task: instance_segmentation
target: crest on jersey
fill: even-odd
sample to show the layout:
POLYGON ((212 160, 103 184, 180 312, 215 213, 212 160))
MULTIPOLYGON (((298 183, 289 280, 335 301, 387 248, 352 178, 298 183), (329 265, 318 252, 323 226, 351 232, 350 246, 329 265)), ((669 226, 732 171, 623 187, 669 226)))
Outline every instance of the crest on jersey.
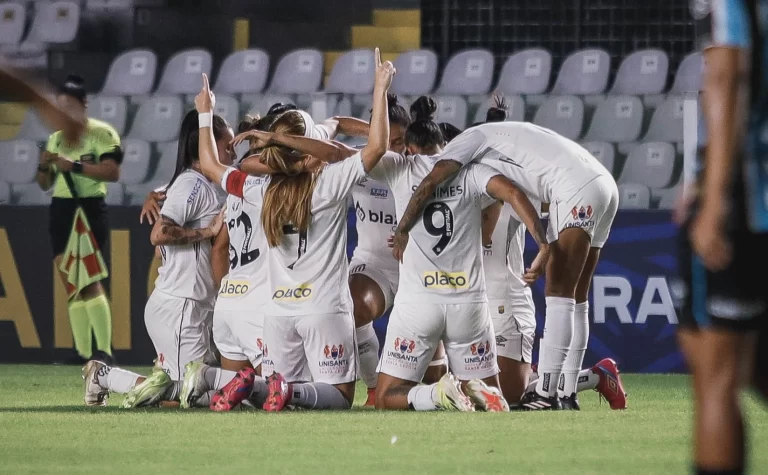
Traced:
POLYGON ((336 360, 342 358, 344 354, 344 346, 340 344, 340 345, 336 346, 336 345, 331 346, 327 345, 324 348, 325 359, 331 359, 336 360))
POLYGON ((411 353, 415 348, 415 341, 404 338, 398 338, 395 338, 394 345, 395 349, 401 353, 411 353))
POLYGON ((470 350, 472 355, 476 355, 481 357, 485 355, 490 352, 490 345, 488 341, 470 345, 470 350))
POLYGON ((586 220, 592 217, 593 209, 591 205, 589 205, 585 208, 584 206, 578 207, 573 207, 571 212, 574 220, 586 220))
POLYGON ((503 306, 498 306, 498 312, 499 314, 503 314, 505 310, 505 307, 503 306))

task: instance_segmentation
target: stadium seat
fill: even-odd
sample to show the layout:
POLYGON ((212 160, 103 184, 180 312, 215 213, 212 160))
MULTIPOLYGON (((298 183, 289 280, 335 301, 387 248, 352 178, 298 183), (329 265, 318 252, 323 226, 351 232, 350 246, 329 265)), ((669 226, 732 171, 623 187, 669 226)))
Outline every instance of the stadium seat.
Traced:
POLYGON ((183 107, 181 99, 177 96, 156 96, 141 103, 127 137, 141 139, 151 142, 165 142, 177 139, 183 114, 183 107))
POLYGON ((578 97, 570 95, 550 97, 537 111, 534 117, 533 122, 538 125, 552 130, 563 136, 572 140, 577 140, 581 135, 584 123, 584 104, 578 97))
POLYGON ((610 71, 610 57, 606 51, 599 49, 585 49, 573 53, 566 58, 562 65, 552 90, 552 94, 565 95, 588 95, 601 94, 606 90, 610 71))
POLYGON ((272 94, 309 94, 317 92, 320 88, 324 69, 322 53, 316 49, 303 49, 291 52, 283 56, 276 67, 268 92, 272 94))
MULTIPOLYGON (((507 95, 503 97, 508 105, 507 114, 507 121, 524 121, 525 117, 525 103, 522 97, 518 95, 507 95)), ((473 119, 472 123, 485 122, 487 110, 493 105, 493 98, 491 96, 478 107, 473 119)))
POLYGON ((16 46, 21 42, 24 32, 26 21, 26 10, 23 4, 19 3, 9 3, 0 3, 0 46, 16 46))
POLYGON ((581 145, 593 156, 615 177, 617 173, 616 166, 615 149, 613 145, 607 142, 595 141, 590 142, 585 142, 581 145))
POLYGON ((494 57, 489 51, 482 49, 472 49, 458 53, 451 57, 444 69, 440 84, 435 93, 445 95, 483 95, 488 93, 490 89, 494 71, 494 57))
POLYGON ((72 42, 76 37, 80 21, 80 8, 79 3, 72 1, 54 1, 52 2, 40 2, 35 4, 35 15, 29 32, 20 47, 21 52, 28 53, 35 51, 44 52, 48 43, 58 44, 72 42))
POLYGON ((114 127, 117 133, 121 136, 125 133, 127 118, 127 102, 125 98, 117 96, 113 97, 101 96, 95 96, 88 99, 88 113, 89 117, 103 121, 108 123, 114 127))
POLYGON ((462 130, 466 128, 467 124, 467 104, 464 98, 460 96, 435 96, 438 107, 435 119, 436 123, 447 122, 462 130))
POLYGON ((37 167, 39 163, 40 151, 36 143, 30 140, 21 139, 17 140, 0 142, 0 177, 6 182, 10 184, 27 184, 34 182, 37 167))
POLYGON ((666 210, 670 210, 674 208, 679 194, 681 193, 683 188, 681 183, 670 188, 651 190, 652 198, 658 202, 657 207, 659 209, 666 210))
POLYGON ((208 51, 201 49, 189 49, 177 53, 170 58, 165 66, 157 88, 155 93, 160 95, 165 94, 196 94, 200 91, 202 83, 201 76, 204 73, 210 77, 212 65, 212 60, 211 55, 208 51))
POLYGON ((545 49, 533 48, 517 52, 509 57, 504 64, 495 90, 509 95, 539 95, 545 92, 549 84, 551 73, 552 55, 545 49))
POLYGON ((126 185, 135 185, 143 183, 146 179, 148 174, 151 160, 151 148, 149 143, 143 140, 129 138, 123 141, 124 156, 120 172, 120 183, 126 185))
POLYGON ((223 62, 219 70, 215 85, 213 88, 216 94, 249 94, 260 93, 265 89, 269 71, 269 56, 265 51, 258 49, 250 49, 231 53, 223 62))
POLYGON ((682 97, 669 97, 657 107, 652 116, 648 131, 643 140, 646 141, 655 141, 679 143, 683 143, 684 105, 684 101, 682 97))
POLYGON ((368 94, 372 93, 374 84, 374 74, 375 68, 373 51, 368 49, 357 49, 348 52, 339 57, 332 69, 325 88, 325 92, 330 93, 355 94, 368 94))
POLYGON ((648 187, 640 184, 621 184, 618 186, 619 194, 619 209, 649 209, 651 202, 651 195, 648 187))
POLYGON ((632 96, 609 96, 604 102, 597 107, 589 128, 584 138, 585 141, 604 141, 616 143, 636 141, 640 135, 643 121, 643 105, 639 98, 632 96))
POLYGON ((264 94, 266 95, 244 95, 242 98, 241 105, 243 110, 252 115, 259 114, 260 116, 264 116, 272 105, 278 103, 294 103, 295 99, 288 95, 264 94))
POLYGON ((155 169, 151 178, 147 183, 151 184, 155 187, 160 186, 169 182, 174 174, 177 160, 178 146, 178 141, 169 141, 171 142, 159 143, 156 145, 159 159, 158 160, 155 169))
POLYGON ((624 168, 619 179, 619 183, 631 183, 642 184, 649 188, 665 188, 671 185, 675 169, 675 149, 673 145, 663 142, 646 142, 635 147, 627 158, 624 168))
POLYGON ((665 89, 668 71, 669 59, 665 52, 657 49, 648 49, 634 52, 625 58, 620 65, 610 93, 616 95, 637 95, 660 94, 665 89))
POLYGON ((16 138, 19 139, 27 139, 38 142, 46 142, 53 131, 43 124, 35 111, 29 108, 26 113, 18 134, 16 138))
POLYGON ((684 58, 678 67, 675 77, 673 85, 669 92, 671 95, 678 94, 697 93, 701 91, 702 85, 704 62, 702 54, 699 51, 688 55, 684 58))
POLYGON ((0 206, 7 205, 11 205, 11 189, 9 184, 0 180, 0 206))
POLYGON ((107 205, 114 206, 122 206, 124 202, 125 195, 123 185, 116 183, 110 183, 105 184, 107 185, 107 193, 105 201, 106 201, 107 205))
POLYGON ((397 73, 393 79, 390 92, 401 95, 411 95, 418 96, 430 93, 433 89, 435 84, 438 68, 438 61, 437 56, 433 51, 422 49, 403 53, 398 56, 393 63, 397 70, 397 73))
POLYGON ((223 95, 216 94, 216 102, 214 110, 215 114, 223 117, 232 128, 236 129, 240 119, 240 104, 234 97, 227 95, 223 95))
POLYGON ((101 11, 105 10, 111 12, 118 10, 126 10, 134 7, 134 0, 85 0, 85 9, 93 11, 101 11))
POLYGON ((31 184, 16 185, 11 187, 12 202, 18 205, 25 206, 48 205, 50 204, 52 196, 53 187, 47 191, 42 190, 36 182, 31 184))
POLYGON ((122 54, 113 61, 109 69, 106 80, 101 92, 102 95, 138 96, 150 94, 155 81, 157 66, 157 56, 150 50, 133 50, 122 54))

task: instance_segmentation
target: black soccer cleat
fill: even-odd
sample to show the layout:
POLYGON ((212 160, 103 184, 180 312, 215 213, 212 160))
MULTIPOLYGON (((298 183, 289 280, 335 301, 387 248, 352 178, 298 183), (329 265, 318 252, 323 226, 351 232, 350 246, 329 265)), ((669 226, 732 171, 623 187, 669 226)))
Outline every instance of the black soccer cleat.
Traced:
POLYGON ((520 410, 534 411, 545 410, 563 410, 560 399, 557 396, 549 397, 542 396, 535 391, 533 391, 523 395, 523 397, 519 405, 520 410))
POLYGON ((580 411, 580 405, 576 394, 574 393, 569 396, 565 396, 560 399, 562 410, 571 410, 580 411))

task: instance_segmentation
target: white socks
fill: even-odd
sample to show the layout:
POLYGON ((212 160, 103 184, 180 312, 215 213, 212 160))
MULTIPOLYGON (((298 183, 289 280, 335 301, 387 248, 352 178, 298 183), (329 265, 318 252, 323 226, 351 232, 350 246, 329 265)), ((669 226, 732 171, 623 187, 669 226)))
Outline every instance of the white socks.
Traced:
POLYGON ((319 383, 307 383, 293 384, 292 391, 292 396, 290 404, 309 409, 350 409, 350 404, 341 392, 335 386, 325 383, 319 383))
POLYGON ((581 369, 589 338, 589 322, 588 318, 589 302, 575 304, 574 312, 573 329, 572 337, 568 352, 563 368, 562 377, 558 389, 558 397, 570 396, 577 392, 577 382, 579 373, 581 369))
MULTIPOLYGON (((599 375, 592 371, 592 369, 584 369, 578 373, 577 381, 576 393, 584 391, 596 389, 600 380, 599 375)), ((530 392, 535 390, 537 382, 539 378, 538 373, 532 373, 529 384, 524 392, 530 392)))
POLYGON ((575 309, 575 299, 556 297, 546 297, 546 317, 544 335, 541 341, 538 372, 540 376, 536 386, 537 393, 546 397, 553 397, 557 395, 557 388, 573 335, 573 324, 575 309))
POLYGON ((111 392, 122 394, 128 393, 135 386, 138 379, 141 375, 119 368, 102 365, 97 372, 98 382, 100 386, 107 389, 111 392))
POLYGON ((374 330, 372 322, 356 329, 357 346, 359 361, 360 377, 369 389, 376 387, 377 377, 376 371, 379 359, 379 341, 374 330))
POLYGON ((415 411, 431 411, 437 409, 437 384, 433 384, 431 385, 418 385, 410 389, 407 398, 409 404, 415 411))

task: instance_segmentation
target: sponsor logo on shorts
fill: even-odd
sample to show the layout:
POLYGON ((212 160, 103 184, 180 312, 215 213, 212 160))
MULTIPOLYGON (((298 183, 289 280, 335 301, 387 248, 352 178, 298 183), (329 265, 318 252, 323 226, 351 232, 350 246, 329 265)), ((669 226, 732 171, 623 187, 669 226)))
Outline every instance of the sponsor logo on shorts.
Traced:
POLYGON ((418 357, 411 354, 414 350, 416 346, 415 340, 400 337, 396 337, 393 344, 394 350, 389 348, 383 356, 385 365, 388 365, 412 371, 417 369, 418 357))
POLYGON ((354 267, 350 270, 350 274, 355 274, 364 272, 366 268, 366 264, 361 264, 354 267))
POLYGON ((499 314, 503 314, 505 310, 505 308, 502 304, 502 306, 498 306, 498 312, 499 314))
POLYGON ((239 297, 245 295, 249 291, 250 287, 250 282, 246 280, 223 280, 221 286, 219 290, 219 297, 239 297))
POLYGON ((495 355, 494 355, 489 341, 474 343, 470 345, 469 350, 470 354, 464 358, 465 370, 468 371, 483 370, 491 368, 495 361, 495 355))
POLYGON ((571 211, 571 216, 573 221, 565 225, 565 228, 580 228, 585 229, 594 227, 595 221, 592 219, 593 215, 593 209, 591 205, 577 207, 573 207, 571 211))
POLYGON ((257 339, 257 344, 262 352, 262 366, 272 369, 274 365, 274 361, 269 357, 269 353, 268 346, 262 339, 257 339))
POLYGON ((293 288, 285 287, 279 287, 273 292, 272 300, 287 301, 305 301, 311 298, 312 294, 312 286, 305 287, 301 286, 293 288))
POLYGON ((319 364, 321 374, 338 374, 343 373, 346 371, 348 364, 348 360, 345 356, 345 348, 343 344, 339 344, 337 345, 325 345, 324 349, 323 349, 325 360, 319 361, 318 366, 319 364))
POLYGON ((370 193, 371 196, 378 198, 387 198, 389 190, 385 189, 371 188, 370 193))
POLYGON ((465 289, 469 287, 467 275, 465 272, 455 272, 453 273, 437 271, 432 271, 423 273, 423 284, 425 288, 436 289, 465 289))
POLYGON ((496 335, 495 339, 496 341, 497 347, 505 348, 506 346, 506 342, 508 342, 508 339, 501 335, 496 335))

